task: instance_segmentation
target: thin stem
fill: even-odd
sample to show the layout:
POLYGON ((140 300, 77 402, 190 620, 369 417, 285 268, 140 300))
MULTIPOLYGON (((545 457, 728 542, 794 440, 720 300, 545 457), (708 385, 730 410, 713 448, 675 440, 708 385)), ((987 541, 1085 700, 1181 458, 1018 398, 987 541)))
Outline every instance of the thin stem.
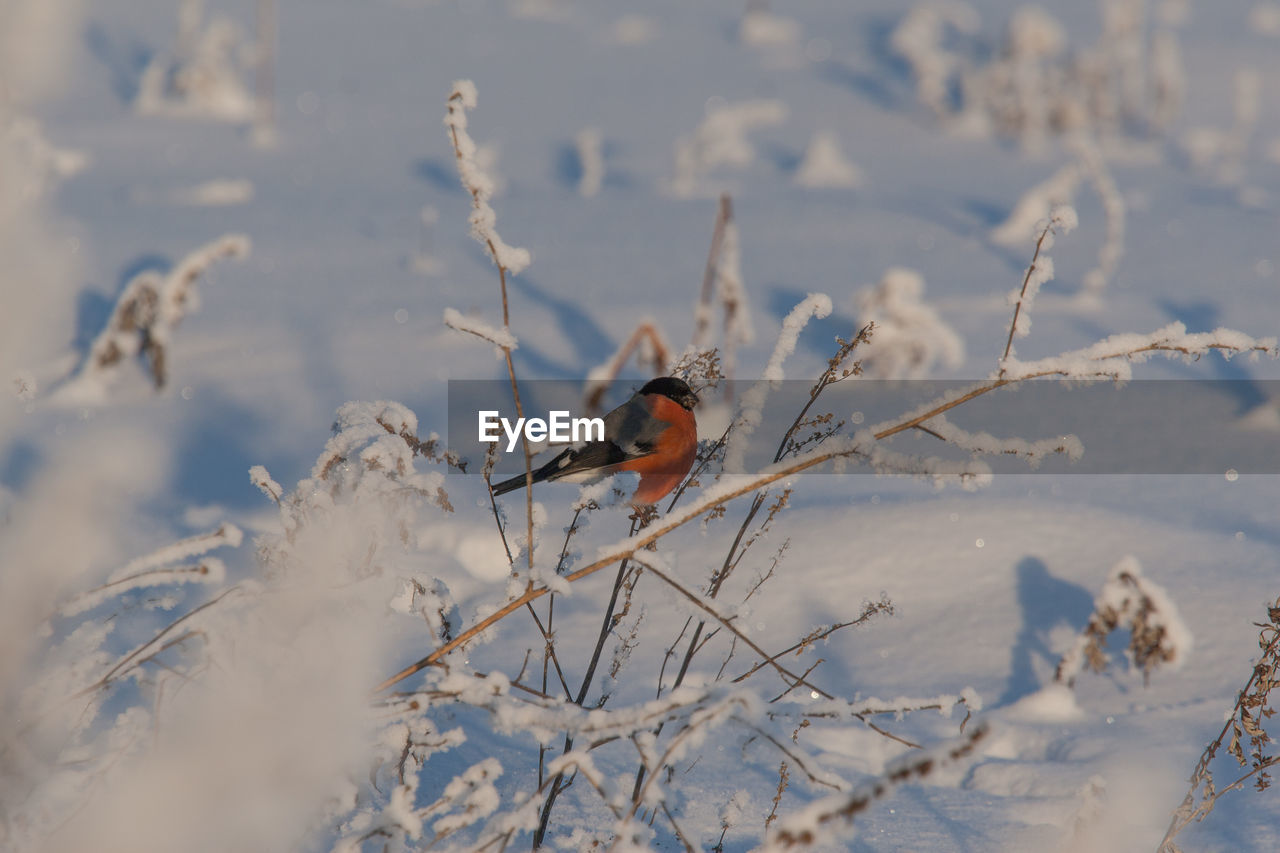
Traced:
MULTIPOLYGON (((602 654, 603 648, 613 627, 613 616, 616 609, 618 597, 628 568, 628 562, 625 558, 620 564, 609 602, 604 615, 593 652, 574 704, 582 706, 593 682, 596 669, 602 654)), ((563 782, 564 773, 560 772, 555 778, 545 800, 540 816, 539 825, 534 835, 533 844, 535 850, 542 844, 554 804, 559 794, 567 787, 563 782)), ((634 536, 638 530, 642 528, 644 523, 638 516, 632 520, 630 536, 634 536)), ((570 736, 566 736, 562 753, 566 754, 572 749, 573 741, 570 736)))
POLYGON ((721 195, 711 243, 705 268, 700 296, 698 318, 693 337, 693 345, 700 348, 704 345, 710 326, 710 305, 713 294, 713 287, 725 230, 732 217, 731 197, 726 193, 721 195))
MULTIPOLYGON (((525 460, 526 487, 525 491, 526 505, 527 561, 530 574, 528 587, 532 588, 533 550, 532 481, 531 451, 528 437, 522 433, 522 446, 525 460)), ((509 303, 506 278, 507 270, 500 260, 497 249, 491 237, 486 237, 485 244, 490 256, 498 267, 504 332, 510 332, 509 303)), ((524 414, 510 347, 502 346, 516 410, 518 417, 523 418, 524 414)), ((464 159, 459 143, 457 126, 450 123, 449 130, 456 158, 460 162, 464 159)), ((465 180, 464 185, 472 197, 473 208, 479 209, 482 203, 478 187, 466 186, 465 180)), ((461 94, 455 92, 449 100, 461 100, 461 94)))
POLYGON ((1005 348, 1000 360, 1002 365, 999 374, 1003 376, 1005 369, 1002 363, 1009 357, 1018 320, 1029 283, 1030 278, 1036 268, 1036 264, 1044 241, 1052 229, 1052 221, 1044 229, 1037 240, 1032 260, 1026 271, 1011 323, 1005 348))

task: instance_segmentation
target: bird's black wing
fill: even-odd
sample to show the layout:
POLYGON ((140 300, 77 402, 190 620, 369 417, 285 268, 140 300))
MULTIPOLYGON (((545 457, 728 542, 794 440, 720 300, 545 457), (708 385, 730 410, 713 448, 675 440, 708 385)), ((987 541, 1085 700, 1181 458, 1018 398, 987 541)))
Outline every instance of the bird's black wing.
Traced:
MULTIPOLYGON (((655 450, 658 438, 668 425, 651 417, 649 409, 638 394, 607 414, 604 419, 606 440, 590 441, 563 451, 547 463, 532 472, 532 482, 566 479, 573 480, 578 476, 610 473, 607 469, 612 466, 648 455, 655 450)), ((500 495, 526 485, 526 476, 521 474, 493 486, 494 495, 500 495)))

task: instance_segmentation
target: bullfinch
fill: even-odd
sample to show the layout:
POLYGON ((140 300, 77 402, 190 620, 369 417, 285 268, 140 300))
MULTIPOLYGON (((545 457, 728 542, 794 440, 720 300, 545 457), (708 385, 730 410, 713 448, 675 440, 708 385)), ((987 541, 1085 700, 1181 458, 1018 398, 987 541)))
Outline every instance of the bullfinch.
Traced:
MULTIPOLYGON (((640 475, 639 485, 631 499, 633 505, 653 504, 672 491, 688 473, 695 458, 697 446, 697 430, 693 409, 700 400, 686 382, 675 377, 660 377, 647 382, 634 396, 604 417, 604 439, 587 442, 565 450, 549 462, 532 472, 532 482, 563 480, 570 482, 586 482, 624 471, 633 471, 640 475)), ((493 493, 498 496, 526 485, 526 476, 521 474, 492 486, 493 493)))

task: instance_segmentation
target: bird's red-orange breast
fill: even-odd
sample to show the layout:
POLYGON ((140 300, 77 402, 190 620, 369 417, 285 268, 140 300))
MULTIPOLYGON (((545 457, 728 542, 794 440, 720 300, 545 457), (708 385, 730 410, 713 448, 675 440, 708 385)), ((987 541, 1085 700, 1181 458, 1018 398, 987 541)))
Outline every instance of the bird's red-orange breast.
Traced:
POLYGON ((652 416, 670 425, 658 436, 653 453, 618 465, 616 470, 640 473, 640 482, 632 498, 633 503, 653 504, 672 491, 688 473, 696 456, 697 444, 696 422, 693 413, 663 394, 646 395, 646 403, 652 416))

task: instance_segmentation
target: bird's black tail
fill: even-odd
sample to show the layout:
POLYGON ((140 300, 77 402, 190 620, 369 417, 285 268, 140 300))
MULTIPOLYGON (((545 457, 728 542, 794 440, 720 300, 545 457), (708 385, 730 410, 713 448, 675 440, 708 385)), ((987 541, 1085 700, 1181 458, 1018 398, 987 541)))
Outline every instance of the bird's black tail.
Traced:
MULTIPOLYGON (((526 486, 526 477, 525 473, 520 474, 492 486, 492 492, 496 497, 526 486)), ((532 470, 532 482, 539 483, 547 480, 549 474, 555 469, 550 465, 546 465, 532 470)))
MULTIPOLYGON (((521 474, 496 484, 492 485, 492 491, 495 496, 499 496, 522 487, 526 486, 526 475, 522 473, 521 474)), ((537 482, 536 473, 535 475, 535 482, 537 482)))
MULTIPOLYGON (((571 448, 563 451, 547 463, 532 470, 532 483, 539 483, 552 479, 557 479, 565 474, 566 461, 575 458, 575 450, 571 448)), ((501 482, 492 486, 492 492, 496 497, 525 486, 526 482, 526 475, 522 473, 516 476, 501 482)))

